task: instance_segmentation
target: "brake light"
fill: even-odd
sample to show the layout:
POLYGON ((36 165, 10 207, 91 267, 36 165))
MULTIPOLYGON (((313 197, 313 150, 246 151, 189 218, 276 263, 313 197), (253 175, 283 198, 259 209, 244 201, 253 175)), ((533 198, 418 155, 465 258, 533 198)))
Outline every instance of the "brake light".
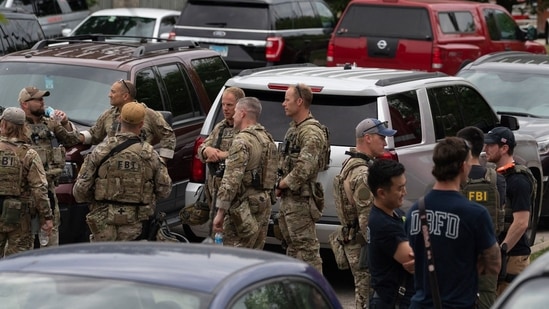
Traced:
POLYGON ((176 33, 172 31, 170 33, 169 31, 168 40, 175 40, 176 38, 176 33))
POLYGON ((334 50, 335 48, 333 43, 331 41, 328 46, 327 52, 327 56, 326 58, 327 62, 326 65, 329 66, 333 66, 334 58, 334 50))
POLYGON ((443 65, 442 57, 440 48, 436 47, 433 47, 432 56, 432 69, 437 70, 438 70, 442 69, 443 65))
POLYGON ((398 157, 397 153, 393 150, 385 150, 383 154, 377 158, 381 159, 385 159, 394 160, 398 162, 398 157))
POLYGON ((284 45, 284 41, 282 37, 268 37, 267 40, 266 45, 265 56, 267 61, 275 62, 280 61, 282 52, 284 45))
POLYGON ((191 169, 190 182, 203 183, 205 182, 205 173, 206 167, 204 163, 199 159, 198 154, 198 150, 201 145, 204 141, 206 137, 199 136, 195 141, 193 148, 193 158, 191 162, 191 169))

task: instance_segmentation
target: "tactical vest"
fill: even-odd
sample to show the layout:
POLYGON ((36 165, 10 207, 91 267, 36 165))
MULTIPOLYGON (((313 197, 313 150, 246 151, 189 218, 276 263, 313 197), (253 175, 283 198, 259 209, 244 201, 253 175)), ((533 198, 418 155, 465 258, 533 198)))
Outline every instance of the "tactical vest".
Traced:
POLYGON ((15 197, 20 196, 23 190, 23 161, 26 154, 29 149, 27 145, 18 145, 12 144, 6 141, 2 141, 1 144, 8 144, 11 146, 5 145, 0 145, 0 196, 10 196, 15 197))
MULTIPOLYGON (((537 182, 535 178, 529 168, 524 165, 520 164, 513 164, 513 166, 502 170, 498 169, 498 172, 502 174, 506 178, 510 175, 516 173, 521 173, 527 176, 528 179, 532 186, 532 190, 530 193, 530 215, 533 216, 535 207, 537 191, 537 182)), ((505 225, 504 230, 507 231, 513 220, 511 204, 507 198, 505 209, 505 225)), ((531 222, 529 219, 529 228, 531 222)))
POLYGON ((334 201, 336 206, 336 211, 343 225, 355 224, 358 219, 357 212, 355 208, 355 203, 350 201, 345 190, 345 183, 350 173, 356 168, 360 166, 365 166, 369 167, 373 162, 372 160, 363 154, 357 153, 346 152, 346 154, 350 154, 352 156, 345 160, 342 166, 340 173, 334 177, 333 186, 334 201))
POLYGON ((474 179, 468 178, 467 182, 461 189, 461 193, 470 200, 478 203, 486 207, 492 219, 496 235, 499 235, 504 229, 505 211, 501 204, 499 192, 497 186, 497 173, 495 169, 491 168, 487 168, 483 178, 474 179))
POLYGON ((45 123, 39 123, 37 124, 28 124, 29 128, 31 131, 31 146, 39 155, 45 169, 47 177, 55 177, 61 174, 65 165, 65 148, 61 145, 59 143, 55 135, 48 127, 45 123))
POLYGON ((154 176, 154 172, 149 162, 152 156, 153 148, 149 143, 139 143, 132 145, 118 153, 107 159, 98 169, 97 177, 95 181, 95 201, 112 202, 128 204, 147 205, 154 201, 154 183, 152 180, 154 176))
POLYGON ((276 146, 272 137, 268 132, 264 131, 266 138, 262 136, 259 132, 254 129, 249 130, 243 130, 242 133, 247 133, 255 137, 260 142, 261 148, 261 157, 259 166, 246 171, 243 180, 243 184, 251 184, 255 189, 273 190, 276 183, 277 175, 277 170, 278 154, 276 146))

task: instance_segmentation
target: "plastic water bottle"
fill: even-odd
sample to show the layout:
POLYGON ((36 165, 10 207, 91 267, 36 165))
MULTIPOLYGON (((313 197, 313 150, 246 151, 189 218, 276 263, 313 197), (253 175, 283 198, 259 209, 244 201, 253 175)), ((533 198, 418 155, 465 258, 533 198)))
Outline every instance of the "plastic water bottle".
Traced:
POLYGON ((214 243, 217 245, 223 245, 223 234, 219 232, 217 232, 214 237, 214 243))
POLYGON ((58 116, 55 113, 55 109, 50 106, 48 106, 45 110, 45 116, 50 118, 56 121, 61 121, 62 119, 58 116))
POLYGON ((46 246, 49 242, 49 237, 47 233, 47 232, 42 229, 40 229, 38 236, 39 237, 39 241, 41 246, 46 246))

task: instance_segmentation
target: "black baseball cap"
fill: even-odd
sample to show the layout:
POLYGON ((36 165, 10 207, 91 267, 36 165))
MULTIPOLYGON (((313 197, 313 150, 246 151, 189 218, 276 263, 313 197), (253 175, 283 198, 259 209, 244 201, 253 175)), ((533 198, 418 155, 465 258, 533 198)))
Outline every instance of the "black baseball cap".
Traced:
POLYGON ((484 144, 506 144, 512 147, 516 146, 515 138, 513 132, 509 128, 505 127, 496 127, 484 135, 484 144))

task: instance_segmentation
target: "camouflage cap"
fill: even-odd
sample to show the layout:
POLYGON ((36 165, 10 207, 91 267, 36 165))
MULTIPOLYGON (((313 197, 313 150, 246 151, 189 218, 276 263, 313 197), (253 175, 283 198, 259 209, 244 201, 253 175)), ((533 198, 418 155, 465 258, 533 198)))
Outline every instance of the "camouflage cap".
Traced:
POLYGON ((121 110, 120 119, 122 121, 126 123, 133 124, 138 124, 142 122, 143 122, 145 115, 145 106, 142 104, 135 102, 131 102, 124 104, 121 110))
POLYGON ((17 125, 22 125, 25 123, 25 119, 26 119, 25 113, 21 108, 13 107, 9 107, 5 109, 0 117, 0 120, 4 120, 8 121, 17 125))
POLYGON ((19 99, 18 97, 19 102, 24 102, 28 101, 32 99, 39 99, 50 95, 50 92, 46 90, 41 90, 36 87, 32 86, 30 86, 22 89, 19 94, 19 99))

